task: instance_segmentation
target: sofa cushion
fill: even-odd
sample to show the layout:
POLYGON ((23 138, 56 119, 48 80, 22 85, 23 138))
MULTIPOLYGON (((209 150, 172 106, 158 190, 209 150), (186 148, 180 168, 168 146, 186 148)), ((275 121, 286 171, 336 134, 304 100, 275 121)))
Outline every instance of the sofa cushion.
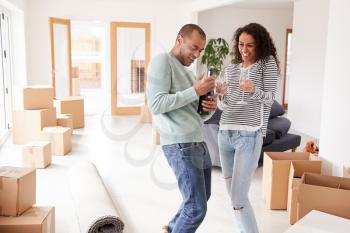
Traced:
POLYGON ((262 166, 263 162, 263 157, 264 152, 282 152, 287 150, 294 149, 300 146, 301 138, 301 136, 287 133, 287 134, 282 137, 282 138, 274 140, 272 143, 265 145, 262 148, 261 154, 259 160, 259 166, 262 166))
POLYGON ((222 109, 221 111, 218 107, 215 112, 210 119, 204 122, 204 124, 214 124, 219 125, 220 120, 222 112, 222 109))
POLYGON ((266 134, 266 135, 263 140, 263 144, 264 146, 268 144, 272 143, 276 136, 275 137, 275 132, 273 130, 267 129, 266 134))
POLYGON ((291 124, 290 120, 284 117, 276 117, 269 120, 267 128, 274 131, 277 139, 278 139, 287 134, 290 128, 291 124))
POLYGON ((269 119, 275 118, 275 117, 283 115, 285 112, 284 108, 276 101, 275 100, 271 107, 271 110, 270 114, 269 119))
POLYGON ((301 136, 293 134, 287 133, 289 134, 284 135, 282 138, 274 140, 271 144, 267 145, 262 148, 262 152, 282 152, 287 150, 294 149, 300 146, 301 138, 301 136))

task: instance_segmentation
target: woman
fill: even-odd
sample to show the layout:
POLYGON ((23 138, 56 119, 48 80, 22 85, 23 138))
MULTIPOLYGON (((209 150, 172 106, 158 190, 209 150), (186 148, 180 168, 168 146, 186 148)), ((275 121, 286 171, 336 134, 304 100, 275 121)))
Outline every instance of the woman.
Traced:
POLYGON ((254 171, 257 167, 264 137, 266 133, 267 124, 271 106, 275 97, 279 68, 279 62, 276 53, 276 49, 272 40, 267 30, 262 26, 256 23, 252 23, 240 28, 235 32, 233 40, 234 44, 233 51, 235 63, 227 67, 224 72, 227 88, 218 83, 217 91, 223 111, 220 122, 220 127, 218 139, 222 171, 231 200, 235 216, 240 226, 242 233, 258 233, 258 229, 253 210, 248 198, 248 193, 254 171), (242 81, 242 76, 248 76, 247 80, 242 81))

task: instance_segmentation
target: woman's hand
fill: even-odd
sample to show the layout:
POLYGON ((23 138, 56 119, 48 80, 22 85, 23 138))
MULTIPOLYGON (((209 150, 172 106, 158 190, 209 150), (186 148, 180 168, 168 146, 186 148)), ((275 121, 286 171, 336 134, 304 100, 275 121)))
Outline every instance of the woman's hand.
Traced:
POLYGON ((227 86, 226 82, 223 83, 219 81, 216 82, 216 86, 215 88, 216 92, 221 98, 226 94, 228 86, 227 86))
POLYGON ((240 89, 243 91, 245 91, 251 94, 253 94, 255 91, 255 86, 252 80, 244 80, 246 81, 241 81, 239 84, 240 89))

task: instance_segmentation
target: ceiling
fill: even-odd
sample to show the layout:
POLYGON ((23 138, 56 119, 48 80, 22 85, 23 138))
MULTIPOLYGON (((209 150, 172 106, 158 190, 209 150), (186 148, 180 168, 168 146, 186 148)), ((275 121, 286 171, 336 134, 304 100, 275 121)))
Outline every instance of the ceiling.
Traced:
POLYGON ((164 4, 182 4, 187 3, 191 4, 196 8, 200 9, 203 7, 207 10, 212 9, 218 7, 228 7, 251 8, 288 8, 293 7, 294 0, 219 0, 221 1, 213 0, 98 0, 101 2, 109 2, 132 3, 156 4, 166 5, 164 4))
POLYGON ((189 3, 197 1, 195 0, 98 0, 101 1, 110 1, 126 3, 144 3, 148 4, 155 3, 160 3, 165 4, 170 3, 174 4, 175 3, 189 3))
POLYGON ((292 8, 293 6, 293 0, 247 0, 239 2, 229 5, 230 7, 249 8, 292 8))

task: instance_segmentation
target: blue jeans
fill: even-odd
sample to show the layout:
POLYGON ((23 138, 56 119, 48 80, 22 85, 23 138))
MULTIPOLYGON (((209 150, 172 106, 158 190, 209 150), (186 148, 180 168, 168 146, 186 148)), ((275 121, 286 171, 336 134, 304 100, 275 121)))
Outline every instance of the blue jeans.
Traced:
POLYGON ((211 162, 207 146, 203 141, 198 143, 182 143, 162 146, 162 148, 169 164, 175 174, 180 191, 182 195, 183 201, 177 213, 168 224, 168 230, 172 233, 194 233, 205 217, 207 208, 207 200, 209 199, 211 192, 211 162))
POLYGON ((239 224, 242 233, 259 233, 258 228, 252 207, 248 198, 248 194, 252 178, 257 167, 263 141, 263 137, 260 130, 254 132, 237 130, 220 130, 218 136, 220 156, 222 167, 222 172, 231 201, 234 210, 234 214, 239 224))

